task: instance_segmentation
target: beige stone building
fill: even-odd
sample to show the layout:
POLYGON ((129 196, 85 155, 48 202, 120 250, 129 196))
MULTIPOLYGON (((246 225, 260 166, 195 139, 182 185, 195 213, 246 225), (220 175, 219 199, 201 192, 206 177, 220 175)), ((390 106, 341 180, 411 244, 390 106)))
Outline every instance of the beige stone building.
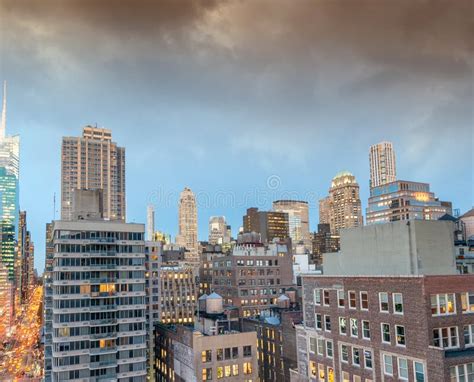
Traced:
POLYGON ((388 183, 396 181, 396 169, 395 154, 392 143, 384 141, 371 146, 369 154, 370 170, 370 187, 376 187, 388 183))
POLYGON ((188 250, 187 259, 192 260, 199 261, 198 256, 197 212, 196 199, 194 193, 187 187, 180 193, 179 208, 179 225, 178 234, 176 238, 176 243, 181 246, 186 248, 188 250))
POLYGON ((103 217, 108 220, 120 220, 125 221, 126 213, 125 170, 125 148, 117 146, 112 140, 111 130, 86 126, 81 137, 63 137, 61 157, 61 220, 71 220, 73 195, 75 189, 103 190, 103 217))

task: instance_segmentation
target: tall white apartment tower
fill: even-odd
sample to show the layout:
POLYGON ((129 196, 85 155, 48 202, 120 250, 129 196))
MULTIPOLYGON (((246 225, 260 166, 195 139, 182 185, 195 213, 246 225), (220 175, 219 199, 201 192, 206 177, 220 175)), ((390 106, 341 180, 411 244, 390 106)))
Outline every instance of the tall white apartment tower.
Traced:
POLYGON ((370 188, 376 187, 396 180, 396 170, 395 153, 391 142, 384 141, 371 146, 369 155, 370 167, 370 188))
POLYGON ((198 245, 197 222, 197 212, 196 199, 194 193, 189 188, 185 188, 180 194, 179 207, 179 225, 178 234, 176 238, 176 243, 181 246, 185 247, 188 251, 188 260, 198 260, 198 245))
MULTIPOLYGON (((54 221, 51 228, 52 256, 52 321, 51 352, 45 354, 45 365, 51 365, 51 373, 47 376, 46 381, 89 381, 146 382, 146 316, 145 293, 145 257, 144 224, 138 224, 103 220, 98 213, 84 212, 88 207, 80 206, 81 216, 74 213, 71 220, 54 221)), ((82 191, 90 193, 95 191, 82 191)))

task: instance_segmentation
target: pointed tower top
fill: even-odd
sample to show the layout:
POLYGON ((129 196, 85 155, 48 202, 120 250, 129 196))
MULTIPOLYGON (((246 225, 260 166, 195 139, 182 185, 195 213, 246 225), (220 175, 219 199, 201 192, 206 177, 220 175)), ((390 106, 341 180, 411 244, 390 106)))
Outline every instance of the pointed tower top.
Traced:
POLYGON ((0 139, 1 141, 4 137, 5 139, 6 129, 6 105, 7 87, 7 83, 5 79, 4 83, 3 92, 3 97, 2 112, 1 116, 0 133, 0 139))

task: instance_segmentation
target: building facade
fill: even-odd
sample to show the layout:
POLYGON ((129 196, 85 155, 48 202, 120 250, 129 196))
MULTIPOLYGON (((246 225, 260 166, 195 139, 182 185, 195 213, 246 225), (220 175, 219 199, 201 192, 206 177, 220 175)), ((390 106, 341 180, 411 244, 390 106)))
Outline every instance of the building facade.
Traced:
POLYGON ((376 187, 396 181, 396 167, 395 154, 392 143, 384 141, 371 146, 369 152, 370 174, 370 188, 376 187))
MULTIPOLYGON (((144 225, 98 220, 75 220, 73 221, 53 221, 51 228, 51 241, 53 252, 51 275, 52 300, 51 317, 51 353, 45 351, 45 365, 51 365, 51 373, 47 375, 46 380, 55 381, 95 381, 104 380, 145 382, 146 378, 146 330, 144 225)), ((44 321, 48 326, 48 316, 44 321)))
POLYGON ((259 211, 258 208, 249 208, 243 218, 243 229, 244 233, 250 233, 254 232, 260 234, 262 243, 270 243, 275 239, 283 240, 290 237, 288 214, 286 212, 268 211, 259 211))
POLYGON ((341 276, 308 276, 303 278, 304 324, 297 328, 298 358, 298 368, 292 380, 343 381, 394 381, 399 380, 414 381, 451 382, 466 381, 472 377, 474 334, 474 291, 474 275, 424 276, 341 276))
POLYGON ((330 224, 318 224, 318 232, 315 232, 313 236, 312 255, 311 262, 320 267, 323 263, 323 254, 326 253, 337 252, 340 248, 340 236, 335 234, 331 233, 330 228, 330 224))
POLYGON ((178 215, 179 225, 178 234, 176 238, 176 243, 181 246, 186 248, 189 251, 188 256, 188 260, 198 261, 198 243, 197 210, 196 199, 194 193, 187 187, 180 193, 179 208, 179 217, 178 215))
POLYGON ((19 218, 19 224, 17 246, 17 256, 16 279, 17 292, 19 297, 19 303, 24 304, 28 302, 30 295, 30 291, 35 282, 34 265, 34 245, 32 241, 30 232, 27 228, 27 216, 26 211, 20 211, 19 218))
POLYGON ((147 220, 146 229, 147 235, 146 240, 149 241, 153 241, 153 239, 155 231, 155 209, 153 204, 149 204, 147 207, 147 220))
POLYGON ((290 200, 279 200, 273 202, 273 211, 286 213, 288 214, 289 234, 292 240, 293 249, 295 249, 297 244, 302 244, 309 254, 312 247, 311 237, 309 227, 309 209, 308 202, 304 201, 290 200))
POLYGON ((319 200, 319 224, 330 224, 330 200, 329 196, 326 197, 319 200))
POLYGON ((213 274, 213 290, 223 297, 225 304, 237 307, 242 317, 255 316, 268 309, 271 305, 276 303, 277 298, 293 285, 293 270, 291 249, 288 242, 273 243, 266 245, 259 242, 235 244, 231 254, 214 259, 212 268, 213 274))
POLYGON ((430 190, 430 184, 400 180, 375 187, 370 190, 370 195, 366 215, 367 224, 376 224, 404 220, 436 220, 445 214, 449 212, 449 208, 442 204, 430 190))
POLYGON ((125 221, 126 215, 125 164, 125 148, 117 146, 112 140, 111 130, 87 126, 83 130, 82 137, 63 137, 61 153, 61 220, 72 220, 72 204, 74 190, 80 189, 103 190, 103 217, 109 220, 120 220, 125 221))
POLYGON ((230 227, 231 226, 227 225, 225 216, 211 216, 209 219, 209 235, 208 239, 210 244, 215 245, 224 245, 229 246, 231 241, 231 232, 230 227))
POLYGON ((215 294, 200 297, 200 305, 194 326, 174 325, 155 325, 156 380, 160 382, 215 381, 226 379, 234 381, 249 382, 257 381, 258 375, 256 341, 256 335, 255 331, 243 332, 239 330, 238 320, 231 319, 222 306, 222 298, 215 294))

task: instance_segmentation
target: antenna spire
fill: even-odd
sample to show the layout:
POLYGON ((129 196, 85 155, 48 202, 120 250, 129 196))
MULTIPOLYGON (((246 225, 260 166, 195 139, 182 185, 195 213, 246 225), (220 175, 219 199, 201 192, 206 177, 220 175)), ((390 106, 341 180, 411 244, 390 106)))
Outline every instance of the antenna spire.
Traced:
POLYGON ((5 79, 3 89, 3 97, 2 112, 1 116, 0 133, 0 139, 1 141, 4 137, 5 139, 6 129, 6 110, 7 102, 6 104, 7 90, 7 83, 5 79))

